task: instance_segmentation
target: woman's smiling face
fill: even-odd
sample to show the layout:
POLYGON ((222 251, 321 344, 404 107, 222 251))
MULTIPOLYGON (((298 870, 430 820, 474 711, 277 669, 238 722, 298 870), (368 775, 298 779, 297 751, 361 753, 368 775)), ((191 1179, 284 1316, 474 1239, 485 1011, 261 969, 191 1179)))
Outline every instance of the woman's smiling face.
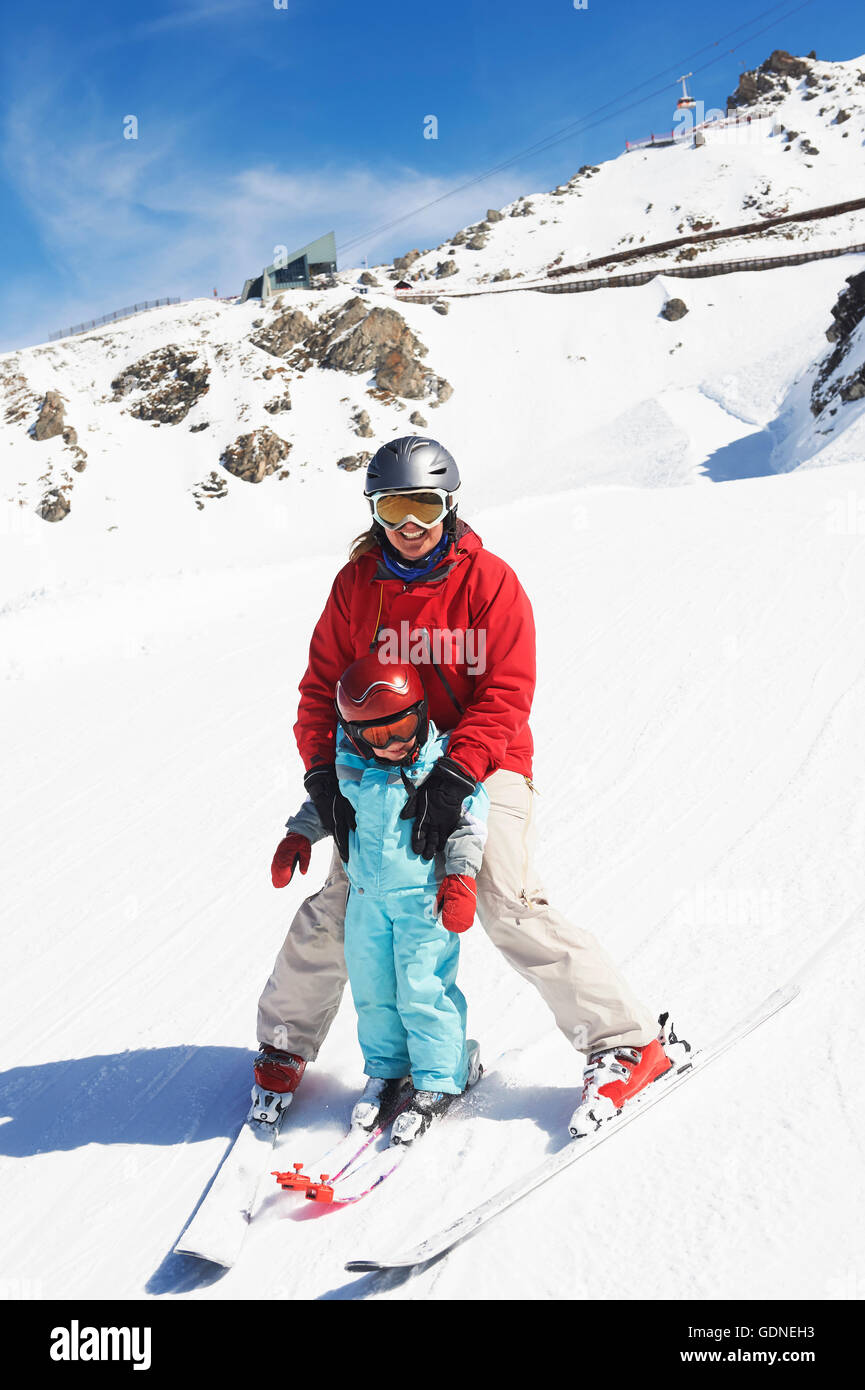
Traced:
POLYGON ((430 552, 441 539, 445 524, 441 522, 429 529, 425 529, 408 519, 399 529, 385 528, 387 539, 396 550, 407 559, 415 560, 430 552))

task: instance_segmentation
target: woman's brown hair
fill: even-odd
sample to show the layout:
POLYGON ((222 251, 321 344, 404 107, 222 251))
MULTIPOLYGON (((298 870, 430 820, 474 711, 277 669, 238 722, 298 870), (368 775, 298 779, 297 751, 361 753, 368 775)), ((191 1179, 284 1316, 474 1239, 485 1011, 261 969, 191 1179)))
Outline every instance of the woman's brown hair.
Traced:
POLYGON ((356 537, 352 543, 349 556, 350 562, 356 562, 364 555, 381 543, 381 533, 378 524, 374 522, 367 530, 356 537))

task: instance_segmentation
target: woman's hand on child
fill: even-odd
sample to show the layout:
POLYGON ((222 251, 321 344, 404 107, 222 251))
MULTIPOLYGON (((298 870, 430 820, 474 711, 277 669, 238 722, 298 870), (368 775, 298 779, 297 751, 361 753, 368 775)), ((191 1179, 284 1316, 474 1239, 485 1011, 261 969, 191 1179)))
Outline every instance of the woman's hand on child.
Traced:
POLYGON ((287 885, 292 879, 295 868, 299 866, 301 874, 306 874, 309 865, 311 852, 311 843, 305 836, 293 833, 287 835, 278 846, 272 864, 272 880, 274 887, 279 888, 287 885))
POLYGON ((454 759, 443 756, 434 765, 430 773, 412 792, 400 814, 400 819, 415 819, 412 834, 412 849, 424 859, 432 859, 435 853, 444 851, 448 840, 459 822, 464 799, 476 791, 476 782, 454 759))
POLYGON ((475 880, 467 875, 450 874, 444 878, 439 888, 436 900, 436 911, 441 914, 443 924, 448 931, 461 934, 472 926, 476 910, 477 893, 475 880))

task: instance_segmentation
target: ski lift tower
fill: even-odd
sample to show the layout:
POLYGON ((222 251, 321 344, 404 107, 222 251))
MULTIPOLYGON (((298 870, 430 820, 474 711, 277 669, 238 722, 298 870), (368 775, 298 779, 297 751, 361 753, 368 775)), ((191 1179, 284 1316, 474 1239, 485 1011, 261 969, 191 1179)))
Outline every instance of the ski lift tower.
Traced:
POLYGON ((689 93, 687 87, 687 79, 694 74, 690 72, 681 76, 676 80, 682 82, 682 96, 677 100, 676 107, 677 110, 692 109, 696 106, 696 101, 689 93))

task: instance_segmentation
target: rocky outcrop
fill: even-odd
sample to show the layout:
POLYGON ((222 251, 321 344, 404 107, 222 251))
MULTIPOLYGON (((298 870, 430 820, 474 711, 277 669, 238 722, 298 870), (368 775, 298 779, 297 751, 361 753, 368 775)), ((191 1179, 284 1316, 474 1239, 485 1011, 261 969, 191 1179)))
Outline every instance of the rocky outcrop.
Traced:
POLYGON ((493 275, 492 279, 493 283, 505 281, 511 279, 511 273, 509 269, 506 268, 493 275))
POLYGON ((224 451, 220 459, 222 466, 229 472, 246 482, 259 483, 266 477, 277 471, 282 461, 289 453, 291 445, 272 432, 268 427, 264 426, 240 437, 224 451))
POLYGON ((373 274, 367 271, 363 271, 359 277, 359 282, 365 286, 378 287, 380 283, 373 274))
POLYGON ((409 418, 411 424, 425 429, 427 426, 427 421, 418 410, 411 413, 409 418))
POLYGON ((39 415, 32 429, 32 437, 38 441, 43 441, 57 436, 63 433, 65 426, 64 416, 65 408, 63 399, 57 391, 49 390, 45 395, 42 402, 39 415))
POLYGON ((669 321, 676 321, 682 318, 689 312, 686 303, 680 298, 669 298, 660 311, 660 316, 669 321))
POLYGON ((769 101, 780 101, 789 89, 788 78, 797 81, 804 77, 809 80, 809 85, 817 85, 807 60, 797 58, 782 50, 775 50, 759 68, 742 73, 737 89, 727 99, 727 108, 737 108, 769 101))
MULTIPOLYGON (((389 308, 375 308, 369 311, 363 304, 363 316, 329 345, 321 359, 322 367, 353 372, 374 372, 379 387, 398 396, 412 398, 424 395, 425 371, 419 359, 426 355, 427 349, 413 334, 399 313, 389 308)), ((338 329, 341 323, 338 319, 333 328, 338 329)))
POLYGON ((376 380, 379 387, 401 397, 411 399, 423 397, 427 392, 427 374, 422 364, 403 348, 394 348, 384 355, 376 371, 376 380))
POLYGON ((249 338, 253 345, 276 357, 283 357, 294 347, 308 337, 314 326, 309 317, 297 308, 279 314, 268 326, 264 327, 255 335, 249 338))
POLYGON ((292 404, 289 392, 286 390, 284 394, 265 403, 264 408, 268 413, 273 414, 284 413, 292 408, 292 404))
POLYGON ((69 513, 71 509, 71 502, 69 496, 70 489, 69 485, 51 489, 44 494, 36 509, 38 515, 44 520, 51 523, 62 521, 69 513))
POLYGON ((322 315, 314 329, 305 342, 304 347, 309 359, 318 361, 325 365, 331 365, 324 360, 338 340, 373 313, 380 313, 382 310, 371 310, 367 301, 363 296, 355 295, 341 306, 322 315))
POLYGON ((353 424, 354 432, 360 437, 368 438, 372 437, 374 433, 369 415, 367 411, 359 408, 355 410, 353 417, 353 424))
POLYGON ((183 350, 175 345, 169 345, 146 355, 126 368, 112 380, 113 400, 118 401, 139 390, 143 395, 129 407, 128 413, 136 418, 156 424, 176 424, 183 420, 192 408, 209 389, 210 368, 205 364, 200 364, 196 351, 183 350))
POLYGON ((835 345, 818 370, 811 392, 811 412, 818 416, 836 395, 844 402, 860 399, 865 395, 865 361, 843 378, 837 376, 849 351, 853 337, 865 319, 865 270, 846 279, 847 288, 843 290, 831 311, 834 322, 826 332, 826 338, 835 345))
POLYGON ((482 232, 477 232, 467 244, 468 249, 476 251, 483 250, 487 244, 487 236, 482 232))
POLYGON ((435 278, 447 278, 456 274, 458 270, 456 261, 451 258, 443 262, 439 262, 436 267, 434 273, 435 278))
POLYGON ((417 248, 402 256, 395 258, 392 263, 394 270, 401 272, 405 272, 414 262, 420 258, 420 252, 417 248))
POLYGON ((488 209, 486 215, 486 221, 489 223, 498 222, 504 220, 504 214, 497 210, 493 209, 488 209))
POLYGON ((445 403, 453 394, 453 387, 444 377, 428 377, 427 384, 427 389, 433 391, 436 396, 436 400, 430 403, 433 407, 445 403))
POLYGON ((356 455, 344 456, 337 461, 337 467, 345 471, 355 471, 365 467, 373 455, 369 452, 361 452, 356 455))
POLYGON ((224 475, 212 470, 207 478, 193 487, 192 494, 197 509, 203 510, 206 501, 220 499, 226 496, 228 492, 227 480, 224 475))
POLYGON ((446 301, 437 301, 433 303, 432 307, 434 311, 443 316, 448 314, 450 309, 450 304, 446 301))

